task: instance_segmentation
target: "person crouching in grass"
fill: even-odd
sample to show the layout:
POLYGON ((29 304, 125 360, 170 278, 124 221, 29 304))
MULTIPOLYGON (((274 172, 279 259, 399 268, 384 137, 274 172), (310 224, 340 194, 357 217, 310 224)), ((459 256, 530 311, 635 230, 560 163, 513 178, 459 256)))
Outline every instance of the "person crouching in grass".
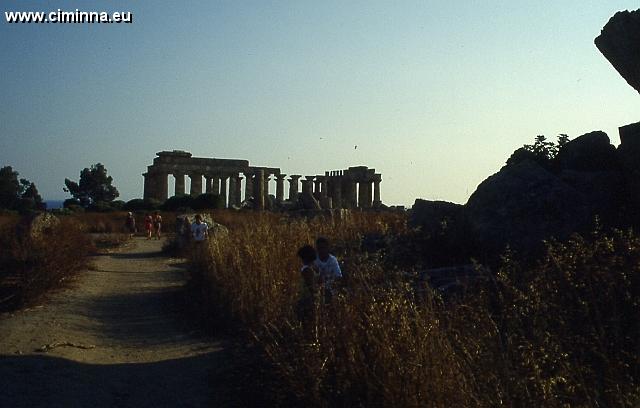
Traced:
POLYGON ((323 285, 324 299, 325 303, 329 303, 333 295, 333 286, 336 281, 342 278, 342 272, 336 257, 330 253, 330 244, 328 239, 324 237, 318 237, 316 243, 317 257, 314 264, 319 273, 323 285))
POLYGON ((315 262, 317 257, 316 250, 310 245, 305 245, 298 250, 297 255, 302 260, 301 275, 301 287, 300 298, 297 304, 296 310, 298 318, 302 324, 303 330, 308 339, 315 343, 315 339, 317 339, 317 310, 319 303, 319 291, 321 284, 319 272, 315 266, 315 262))

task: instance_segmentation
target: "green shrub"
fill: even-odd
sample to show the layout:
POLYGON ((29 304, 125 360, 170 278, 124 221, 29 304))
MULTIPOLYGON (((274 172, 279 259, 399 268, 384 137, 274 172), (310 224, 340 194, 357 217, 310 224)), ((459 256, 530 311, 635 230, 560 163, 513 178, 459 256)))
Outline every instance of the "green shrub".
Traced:
POLYGON ((179 209, 192 209, 193 207, 194 198, 192 196, 184 194, 186 195, 178 195, 171 197, 165 201, 161 208, 165 211, 176 211, 179 209))
POLYGON ((158 210, 162 207, 162 203, 155 199, 148 198, 146 199, 133 199, 129 201, 124 205, 123 209, 129 211, 153 211, 158 210))
POLYGON ((225 204, 222 196, 216 194, 208 193, 206 194, 202 194, 196 197, 192 202, 191 206, 194 210, 215 209, 223 209, 225 204))

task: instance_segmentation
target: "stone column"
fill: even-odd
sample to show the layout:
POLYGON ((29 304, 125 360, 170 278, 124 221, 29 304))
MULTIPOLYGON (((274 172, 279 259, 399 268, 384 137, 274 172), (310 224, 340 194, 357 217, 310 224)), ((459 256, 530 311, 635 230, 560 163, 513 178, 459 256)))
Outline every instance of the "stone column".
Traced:
POLYGON ((213 188, 213 177, 210 175, 205 175, 205 192, 208 194, 212 194, 214 193, 213 188))
POLYGON ((215 174, 212 180, 212 192, 217 195, 221 194, 220 193, 220 176, 215 174))
POLYGON ((235 198, 236 185, 237 181, 237 176, 231 175, 229 178, 229 185, 228 192, 229 190, 228 207, 230 208, 237 205, 235 198))
POLYGON ((264 170, 258 170, 255 174, 254 199, 255 209, 260 210, 265 210, 265 177, 264 170))
POLYGON ((154 198, 162 202, 166 201, 168 197, 168 178, 167 180, 168 175, 165 173, 158 173, 156 176, 155 186, 156 188, 155 194, 156 193, 154 198))
POLYGON ((264 181, 264 193, 265 199, 268 199, 269 193, 269 185, 271 174, 265 174, 264 181))
POLYGON ((190 191, 190 195, 193 196, 197 196, 201 194, 202 194, 202 175, 198 173, 191 173, 193 174, 189 174, 189 176, 191 180, 190 191))
POLYGON ((156 195, 155 190, 155 182, 154 182, 152 174, 148 173, 143 173, 144 180, 143 189, 143 197, 144 199, 148 199, 152 198, 156 195))
POLYGON ((326 176, 317 176, 316 179, 317 184, 319 181, 320 191, 321 197, 325 198, 329 196, 328 191, 328 176, 324 175, 326 176))
POLYGON ((342 180, 339 176, 335 176, 332 178, 333 184, 332 193, 332 197, 333 207, 337 209, 343 208, 342 201, 342 180))
POLYGON ((306 176, 305 179, 302 184, 302 192, 305 193, 310 193, 312 196, 314 192, 314 186, 313 182, 315 178, 315 176, 306 176), (305 183, 306 185, 306 190, 305 187, 305 183))
POLYGON ((279 204, 283 202, 284 200, 284 182, 286 175, 287 174, 279 174, 277 175, 276 176, 276 202, 279 204))
POLYGON ((359 187, 358 208, 371 208, 372 203, 371 196, 371 180, 361 180, 359 183, 359 187))
POLYGON ((373 180, 374 186, 373 205, 375 208, 379 208, 382 204, 381 199, 380 188, 380 184, 382 180, 381 178, 381 174, 375 174, 373 180))
POLYGON ((294 202, 297 200, 297 196, 299 191, 298 188, 299 180, 301 177, 301 175, 291 175, 289 181, 290 185, 289 192, 289 200, 294 202))
POLYGON ((358 198, 357 193, 358 195, 358 190, 357 185, 358 187, 357 181, 353 180, 352 179, 350 183, 349 184, 351 206, 351 208, 357 208, 358 206, 358 198))
POLYGON ((246 182, 245 183, 245 200, 249 200, 250 198, 254 196, 254 182, 253 175, 250 173, 245 173, 246 182))
POLYGON ((185 174, 179 173, 178 174, 174 173, 175 181, 175 195, 184 195, 185 193, 185 174))
POLYGON ((234 196, 234 203, 239 207, 242 203, 242 179, 244 178, 238 175, 235 175, 234 178, 236 180, 235 185, 235 189, 231 192, 234 196))
POLYGON ((322 180, 321 182, 322 176, 315 176, 314 181, 314 196, 319 199, 321 196, 321 188, 322 180))
POLYGON ((227 180, 228 176, 223 174, 220 178, 220 188, 221 186, 220 192, 220 196, 221 196, 223 200, 223 204, 224 208, 228 208, 227 193, 227 180))

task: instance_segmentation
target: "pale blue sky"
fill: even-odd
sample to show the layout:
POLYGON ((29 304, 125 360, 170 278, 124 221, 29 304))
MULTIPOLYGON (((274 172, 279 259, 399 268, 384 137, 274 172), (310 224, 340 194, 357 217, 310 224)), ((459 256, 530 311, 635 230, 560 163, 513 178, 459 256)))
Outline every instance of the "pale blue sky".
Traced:
POLYGON ((158 150, 183 149, 202 156, 249 159, 255 165, 279 166, 285 173, 316 174, 353 165, 369 165, 383 174, 382 195, 386 203, 410 205, 416 197, 464 202, 482 180, 499 169, 513 150, 542 133, 552 138, 562 132, 574 137, 592 130, 605 130, 617 145, 617 127, 640 120, 640 97, 615 71, 593 45, 593 39, 615 11, 638 8, 638 1, 295 1, 287 2, 257 1, 23 1, 0 2, 2 11, 72 9, 134 12, 133 25, 11 25, 0 21, 0 165, 11 165, 37 185, 47 200, 67 197, 62 190, 64 177, 77 178, 81 168, 97 162, 106 164, 124 200, 142 196, 142 174, 158 150))

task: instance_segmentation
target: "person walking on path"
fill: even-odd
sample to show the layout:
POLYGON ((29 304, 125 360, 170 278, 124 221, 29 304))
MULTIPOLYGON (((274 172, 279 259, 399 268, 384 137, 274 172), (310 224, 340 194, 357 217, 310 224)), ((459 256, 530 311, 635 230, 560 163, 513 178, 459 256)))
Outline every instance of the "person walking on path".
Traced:
POLYGON ((153 227, 153 218, 148 212, 145 216, 144 220, 145 230, 147 235, 147 239, 150 240, 152 239, 153 227))
POLYGON ((197 214, 195 217, 195 221, 191 225, 191 231, 192 239, 197 243, 201 243, 205 241, 208 237, 208 227, 207 223, 203 221, 203 218, 201 214, 197 214))
POLYGON ((153 225, 156 239, 158 240, 162 238, 161 237, 162 217, 158 211, 156 211, 153 218, 153 225))
POLYGON ((137 231, 136 226, 136 222, 132 212, 127 212, 127 217, 125 223, 125 228, 127 232, 128 230, 131 239, 137 231))

